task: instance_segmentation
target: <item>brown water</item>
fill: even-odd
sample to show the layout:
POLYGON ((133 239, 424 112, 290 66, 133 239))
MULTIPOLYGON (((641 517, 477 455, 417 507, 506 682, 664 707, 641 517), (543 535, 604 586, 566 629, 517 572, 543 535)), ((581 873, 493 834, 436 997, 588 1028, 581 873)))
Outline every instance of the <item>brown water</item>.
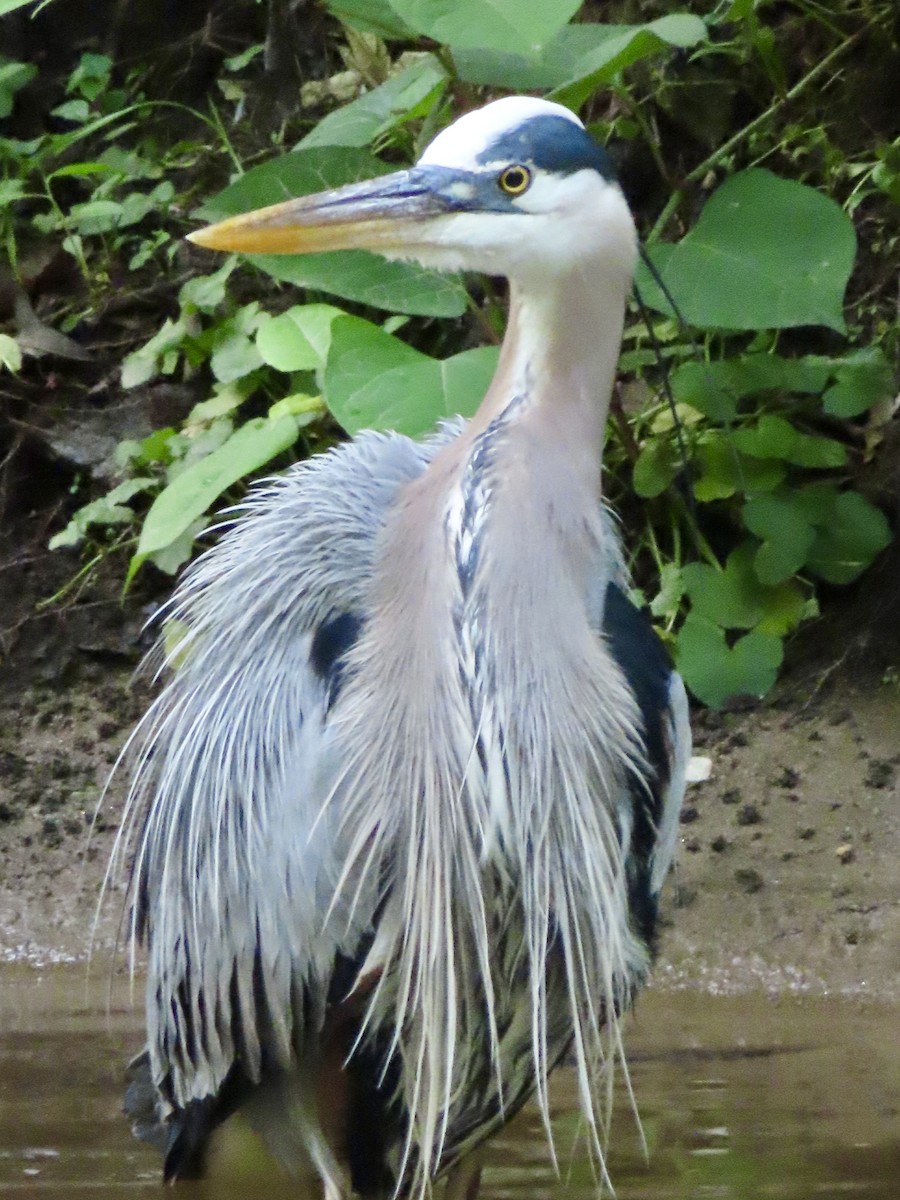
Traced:
MULTIPOLYGON (((838 998, 715 997, 687 992, 646 994, 627 1033, 631 1071, 650 1154, 646 1161, 624 1091, 620 1087, 608 1166, 620 1200, 900 1200, 900 1011, 838 998)), ((111 1200, 162 1195, 155 1153, 132 1140, 120 1110, 123 1064, 140 1045, 140 1015, 126 1005, 107 1011, 102 987, 86 988, 83 967, 59 967, 40 972, 24 968, 0 969, 0 1197, 16 1200, 111 1200)), ((562 1197, 579 1200, 596 1195, 585 1159, 569 1153, 574 1122, 572 1080, 562 1072, 554 1094, 563 1181, 548 1166, 541 1129, 528 1113, 492 1144, 481 1200, 562 1197)), ((183 1200, 201 1196, 200 1188, 185 1184, 175 1193, 183 1200)), ((229 1197, 251 1194, 246 1188, 228 1188, 229 1197)))

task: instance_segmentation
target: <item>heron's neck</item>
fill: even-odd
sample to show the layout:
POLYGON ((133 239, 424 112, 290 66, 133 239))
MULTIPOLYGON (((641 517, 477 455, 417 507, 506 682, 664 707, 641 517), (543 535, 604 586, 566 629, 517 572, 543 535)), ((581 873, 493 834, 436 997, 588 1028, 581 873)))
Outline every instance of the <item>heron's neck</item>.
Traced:
POLYGON ((626 294, 630 281, 618 270, 607 278, 602 268, 593 269, 588 261, 579 272, 529 285, 511 281, 509 322, 496 374, 472 427, 475 434, 506 412, 510 422, 532 428, 546 447, 549 442, 567 450, 572 470, 582 471, 599 485, 600 462, 609 404, 621 342, 626 294))

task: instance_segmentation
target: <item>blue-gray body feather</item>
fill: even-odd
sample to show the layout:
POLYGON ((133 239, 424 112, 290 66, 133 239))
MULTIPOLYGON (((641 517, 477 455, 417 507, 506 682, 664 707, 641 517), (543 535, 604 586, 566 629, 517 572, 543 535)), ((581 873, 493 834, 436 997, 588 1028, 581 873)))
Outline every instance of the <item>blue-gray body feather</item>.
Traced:
MULTIPOLYGON (((616 1019, 646 972, 658 889, 671 855, 688 745, 683 694, 649 628, 628 602, 614 529, 598 506, 586 544, 595 557, 578 586, 613 715, 581 712, 571 734, 585 745, 531 746, 545 730, 501 699, 508 648, 496 646, 480 591, 481 522, 495 501, 490 447, 505 431, 497 424, 475 439, 465 458, 454 502, 445 509, 439 557, 449 558, 460 589, 445 631, 454 641, 453 680, 438 663, 398 683, 390 666, 372 668, 381 558, 417 531, 394 520, 410 487, 460 431, 454 425, 421 446, 399 436, 367 434, 254 490, 230 531, 187 574, 168 609, 172 676, 139 730, 130 812, 135 851, 135 932, 147 940, 149 1067, 169 1134, 169 1175, 187 1174, 211 1126, 247 1099, 281 1158, 304 1154, 337 1196, 347 1169, 321 1132, 310 1094, 329 1014, 359 990, 353 1050, 379 1080, 385 1135, 375 1176, 388 1193, 399 1180, 422 1189, 537 1091, 546 1116, 546 1075, 574 1040, 585 1109, 598 1072, 618 1048, 616 1019), (427 690, 407 705, 402 688, 427 690), (615 747, 605 760, 591 737, 615 747), (420 887, 422 927, 412 910, 420 887), (437 745, 409 745, 416 735, 437 745)), ((398 629, 419 660, 430 657, 415 628, 398 629)), ((560 697, 531 696, 535 709, 566 704, 560 697)), ((524 690, 547 689, 539 665, 524 690)), ((544 715, 547 738, 559 740, 553 712, 544 715)))

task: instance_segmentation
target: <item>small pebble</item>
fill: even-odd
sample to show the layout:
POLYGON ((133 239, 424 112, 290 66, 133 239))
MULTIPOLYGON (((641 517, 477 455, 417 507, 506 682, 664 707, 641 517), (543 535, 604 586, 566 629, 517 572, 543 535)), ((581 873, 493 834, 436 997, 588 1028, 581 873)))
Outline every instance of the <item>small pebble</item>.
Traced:
POLYGON ((851 863, 855 857, 854 847, 850 843, 846 843, 836 848, 835 853, 840 863, 844 865, 851 863))
POLYGON ((763 878, 759 872, 751 868, 740 868, 735 871, 735 879, 745 893, 750 894, 754 894, 760 891, 764 886, 764 882, 763 878))
POLYGON ((866 786, 878 789, 887 788, 894 783, 896 776, 896 768, 891 762, 886 760, 872 759, 869 763, 864 780, 866 786))
POLYGON ((736 817, 737 824, 741 826, 748 826, 761 823, 763 818, 758 808, 753 804, 744 804, 738 810, 736 817))

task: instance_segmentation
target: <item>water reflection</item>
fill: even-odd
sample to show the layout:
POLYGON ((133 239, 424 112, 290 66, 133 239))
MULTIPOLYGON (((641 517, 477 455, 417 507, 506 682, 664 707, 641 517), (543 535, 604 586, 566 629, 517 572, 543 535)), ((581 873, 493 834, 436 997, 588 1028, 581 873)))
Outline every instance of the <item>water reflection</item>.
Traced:
MULTIPOLYGON (((608 1166, 619 1200, 805 1200, 848 1196, 865 1200, 894 1200, 900 1193, 900 1058, 896 1011, 839 999, 769 1000, 764 997, 714 998, 687 992, 647 994, 629 1031, 631 1073, 649 1152, 647 1162, 623 1087, 619 1088, 608 1166)), ((56 968, 43 973, 14 968, 0 972, 0 1196, 24 1200, 101 1200, 161 1194, 156 1154, 133 1141, 120 1111, 123 1064, 140 1043, 140 1016, 124 1004, 108 1012, 101 987, 86 991, 83 968, 56 968)), ((529 1112, 492 1145, 482 1190, 483 1200, 583 1200, 596 1194, 590 1168, 583 1156, 570 1150, 576 1129, 573 1080, 562 1072, 554 1087, 553 1102, 563 1180, 557 1179, 549 1163, 539 1120, 529 1112)), ((276 1197, 270 1184, 257 1189, 245 1183, 224 1188, 183 1185, 176 1194, 184 1200, 276 1197)))

